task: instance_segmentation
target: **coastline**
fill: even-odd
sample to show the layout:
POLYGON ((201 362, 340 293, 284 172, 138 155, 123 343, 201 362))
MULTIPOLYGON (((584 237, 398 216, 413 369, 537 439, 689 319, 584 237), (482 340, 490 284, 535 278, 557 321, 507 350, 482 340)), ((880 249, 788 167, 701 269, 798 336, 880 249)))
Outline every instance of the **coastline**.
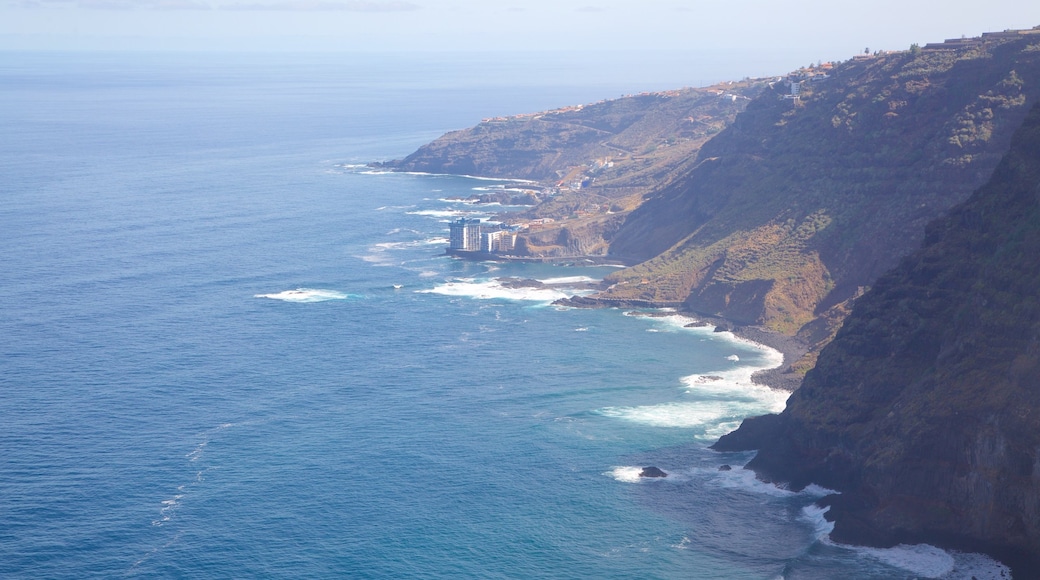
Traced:
POLYGON ((752 376, 753 383, 791 393, 800 387, 804 375, 791 371, 791 364, 801 359, 809 350, 809 345, 799 338, 786 335, 761 326, 753 325, 742 325, 726 319, 682 309, 682 303, 669 304, 657 302, 630 300, 607 300, 596 298, 577 296, 555 301, 555 304, 577 308, 625 308, 661 310, 667 308, 674 309, 674 313, 689 316, 715 327, 717 332, 731 332, 739 338, 779 351, 783 356, 783 363, 776 368, 757 371, 752 376))
POLYGON ((791 364, 807 353, 809 349, 808 345, 796 337, 788 336, 772 330, 756 326, 735 326, 729 329, 735 335, 743 339, 772 348, 782 353, 784 358, 783 364, 775 368, 758 371, 752 375, 752 382, 777 390, 792 392, 800 387, 804 375, 790 371, 791 364))
MULTIPOLYGON (((761 326, 749 325, 745 326, 726 319, 689 311, 683 311, 681 303, 667 304, 629 300, 619 300, 615 305, 608 300, 578 296, 572 297, 554 302, 561 305, 580 308, 624 307, 645 308, 675 308, 682 314, 689 314, 713 325, 720 331, 729 331, 738 337, 779 351, 783 356, 783 362, 779 367, 757 371, 751 376, 753 383, 791 393, 800 387, 804 375, 790 371, 791 364, 800 359, 809 351, 809 345, 796 337, 788 336, 761 326)), ((629 261, 606 256, 530 256, 526 257, 471 251, 456 251, 447 248, 444 254, 461 260, 568 264, 582 262, 588 264, 630 266, 629 261)), ((535 184, 540 183, 532 180, 457 174, 439 174, 403 171, 393 166, 394 161, 386 162, 369 162, 366 167, 392 172, 431 175, 448 175, 483 180, 535 184)))

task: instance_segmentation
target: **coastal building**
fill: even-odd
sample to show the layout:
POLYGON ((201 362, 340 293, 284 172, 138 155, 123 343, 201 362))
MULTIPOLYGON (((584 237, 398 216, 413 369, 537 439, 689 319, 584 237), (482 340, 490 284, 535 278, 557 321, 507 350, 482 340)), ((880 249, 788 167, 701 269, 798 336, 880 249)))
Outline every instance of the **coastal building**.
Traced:
POLYGON ((481 221, 477 219, 460 218, 449 225, 449 249, 455 251, 479 251, 481 238, 481 221))
POLYGON ((461 218, 450 223, 449 228, 449 253, 468 252, 478 252, 495 254, 512 252, 515 248, 517 236, 516 228, 499 224, 485 223, 478 219, 461 218))
POLYGON ((509 253, 514 249, 517 235, 515 232, 501 229, 487 232, 481 233, 481 240, 480 251, 488 253, 509 253))

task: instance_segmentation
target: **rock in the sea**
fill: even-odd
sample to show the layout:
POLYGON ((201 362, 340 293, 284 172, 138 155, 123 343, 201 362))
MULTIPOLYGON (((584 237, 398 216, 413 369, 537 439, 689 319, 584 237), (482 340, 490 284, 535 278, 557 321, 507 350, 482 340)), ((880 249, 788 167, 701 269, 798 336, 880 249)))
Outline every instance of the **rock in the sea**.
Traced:
POLYGON ((497 279, 502 287, 512 289, 535 288, 542 288, 546 285, 539 280, 513 277, 502 277, 497 279))
POLYGON ((721 471, 729 471, 733 470, 731 466, 727 464, 724 464, 719 466, 718 470, 721 471))
POLYGON ((640 477, 655 478, 660 478, 667 477, 668 474, 662 470, 654 466, 649 466, 643 468, 639 475, 640 477))

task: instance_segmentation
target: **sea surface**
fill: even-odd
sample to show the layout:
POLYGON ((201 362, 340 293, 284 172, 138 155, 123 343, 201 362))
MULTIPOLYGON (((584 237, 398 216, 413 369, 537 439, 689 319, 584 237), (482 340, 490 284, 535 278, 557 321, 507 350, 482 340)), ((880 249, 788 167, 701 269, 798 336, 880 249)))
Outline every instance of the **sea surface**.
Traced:
POLYGON ((2 53, 0 68, 0 578, 166 577, 525 578, 996 578, 1005 568, 983 557, 916 545, 874 551, 835 545, 815 500, 828 492, 814 487, 798 494, 758 482, 742 468, 750 454, 718 454, 705 448, 747 416, 782 409, 786 396, 750 382, 753 371, 781 364, 780 353, 707 328, 688 328, 690 317, 554 307, 551 302, 612 271, 600 266, 465 262, 444 256, 449 219, 516 210, 449 201, 509 182, 450 176, 381 173, 364 163, 404 156, 445 131, 473 125, 482 119, 715 80, 667 62, 593 66, 591 55, 452 55, 303 55, 2 53), (563 285, 547 289, 510 289, 500 277, 531 278, 563 285), (670 474, 664 479, 640 479, 639 470, 653 464, 670 474))

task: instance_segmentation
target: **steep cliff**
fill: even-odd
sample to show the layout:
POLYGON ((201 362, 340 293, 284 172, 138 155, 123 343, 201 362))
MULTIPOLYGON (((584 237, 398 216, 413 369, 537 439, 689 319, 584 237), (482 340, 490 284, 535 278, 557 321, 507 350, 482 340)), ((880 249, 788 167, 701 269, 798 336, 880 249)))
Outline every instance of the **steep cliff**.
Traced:
POLYGON ((842 492, 830 498, 829 518, 835 519, 834 540, 881 545, 923 541, 966 550, 988 552, 1012 565, 1018 578, 1040 578, 1040 108, 1034 106, 987 185, 927 228, 923 247, 885 275, 859 301, 832 343, 825 348, 782 414, 749 420, 738 430, 716 443, 717 450, 760 449, 749 466, 765 479, 788 482, 799 488, 812 481, 842 492))
POLYGON ((968 197, 990 175, 1032 102, 1040 98, 1040 30, 988 35, 936 47, 858 57, 830 68, 799 71, 760 96, 724 131, 703 146, 687 171, 651 194, 611 238, 610 254, 643 263, 610 276, 614 286, 597 297, 608 300, 636 300, 666 304, 683 303, 687 309, 748 324, 757 324, 823 344, 845 316, 848 302, 921 243, 925 224, 968 197), (793 98, 791 83, 798 85, 798 98, 793 98))

